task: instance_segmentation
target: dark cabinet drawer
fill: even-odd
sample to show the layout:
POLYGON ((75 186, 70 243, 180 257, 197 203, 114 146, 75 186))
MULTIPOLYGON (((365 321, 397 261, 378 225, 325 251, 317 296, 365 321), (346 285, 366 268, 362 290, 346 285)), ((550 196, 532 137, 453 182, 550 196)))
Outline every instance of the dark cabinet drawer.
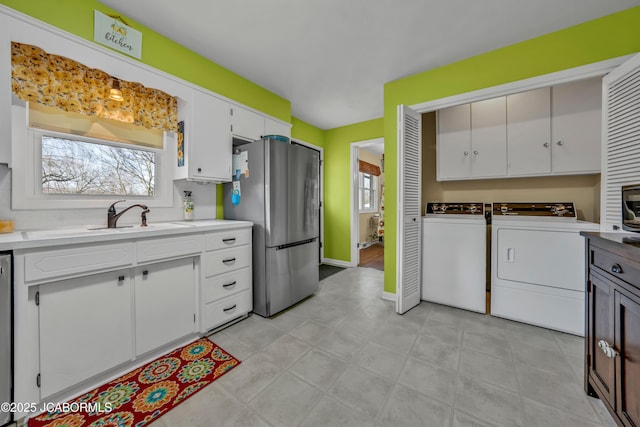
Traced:
POLYGON ((591 246, 591 252, 590 261, 591 265, 596 267, 610 275, 622 280, 640 289, 640 264, 595 246, 591 246))

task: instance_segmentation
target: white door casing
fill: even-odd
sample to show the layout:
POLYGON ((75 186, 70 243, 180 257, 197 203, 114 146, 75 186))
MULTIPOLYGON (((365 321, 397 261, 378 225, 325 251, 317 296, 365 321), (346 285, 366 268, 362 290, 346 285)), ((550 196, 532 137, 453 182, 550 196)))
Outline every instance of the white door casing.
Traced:
POLYGON ((397 142, 398 156, 397 221, 396 280, 396 313, 403 314, 420 303, 421 281, 421 150, 422 143, 421 132, 421 115, 415 111, 403 105, 398 105, 398 135, 397 142))
POLYGON ((603 78, 602 133, 601 206, 600 230, 607 231, 618 230, 621 226, 621 186, 640 183, 640 53, 621 65, 603 78))

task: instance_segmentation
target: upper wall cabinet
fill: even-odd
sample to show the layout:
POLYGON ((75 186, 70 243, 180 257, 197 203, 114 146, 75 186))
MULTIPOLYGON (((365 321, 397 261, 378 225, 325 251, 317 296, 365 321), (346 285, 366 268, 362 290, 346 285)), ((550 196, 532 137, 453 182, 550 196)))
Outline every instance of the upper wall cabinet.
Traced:
POLYGON ((251 141, 259 139, 266 135, 281 135, 290 137, 291 131, 291 126, 282 122, 267 117, 247 109, 232 104, 231 109, 231 129, 233 137, 251 141))
POLYGON ((505 101, 503 97, 469 104, 465 104, 438 111, 438 139, 437 143, 438 169, 438 180, 445 180, 498 177, 506 175, 506 118, 505 101))
POLYGON ((437 142, 438 180, 448 180, 549 175, 598 173, 600 169, 601 113, 601 78, 593 78, 555 86, 543 88, 445 109, 438 111, 438 137, 437 142))
POLYGON ((265 118, 261 115, 252 111, 243 108, 238 106, 230 106, 231 122, 231 132, 233 136, 242 139, 252 141, 260 139, 263 135, 265 118))
POLYGON ((437 158, 437 171, 439 180, 449 180, 467 178, 471 176, 471 163, 470 159, 471 141, 471 122, 470 103, 440 110, 437 115, 438 121, 437 158))
POLYGON ((508 172, 510 176, 526 176, 540 174, 547 174, 551 172, 550 146, 551 91, 548 87, 507 96, 507 127, 508 149, 508 172))
POLYGON ((185 120, 184 139, 184 162, 182 167, 179 160, 176 170, 175 179, 185 179, 199 181, 222 182, 231 181, 232 141, 230 126, 229 103, 219 98, 198 90, 194 90, 190 111, 191 120, 185 120))
POLYGON ((552 111, 551 134, 552 168, 553 173, 599 172, 601 167, 601 130, 602 82, 601 78, 595 78, 565 84, 554 87, 552 91, 552 111))
POLYGON ((264 135, 280 135, 285 136, 291 138, 291 125, 280 122, 269 118, 265 118, 264 135))

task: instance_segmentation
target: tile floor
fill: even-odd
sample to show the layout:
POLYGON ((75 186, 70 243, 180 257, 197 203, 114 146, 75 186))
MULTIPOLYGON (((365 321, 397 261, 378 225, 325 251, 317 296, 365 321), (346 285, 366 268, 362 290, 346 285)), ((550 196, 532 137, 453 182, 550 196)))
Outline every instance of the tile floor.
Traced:
POLYGON ((210 338, 242 361, 241 365, 153 423, 153 427, 270 426, 394 426, 545 426, 615 426, 600 401, 586 396, 582 389, 583 338, 425 302, 401 317, 394 312, 395 304, 381 299, 384 272, 366 268, 355 268, 342 271, 322 281, 316 295, 273 319, 265 319, 255 315, 214 335, 210 338))

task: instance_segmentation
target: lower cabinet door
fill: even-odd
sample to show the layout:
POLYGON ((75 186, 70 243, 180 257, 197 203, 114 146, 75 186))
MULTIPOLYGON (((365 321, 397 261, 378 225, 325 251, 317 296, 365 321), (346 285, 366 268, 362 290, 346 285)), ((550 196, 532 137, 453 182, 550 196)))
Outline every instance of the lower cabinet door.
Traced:
POLYGON ((598 393, 601 399, 608 401, 611 406, 615 408, 615 358, 609 357, 600 345, 615 345, 614 318, 614 288, 612 284, 596 275, 590 275, 590 289, 588 293, 589 302, 588 337, 589 352, 591 356, 591 363, 589 369, 589 376, 598 388, 598 393))
POLYGON ((41 398, 44 399, 73 385, 133 359, 131 282, 130 269, 93 275, 41 285, 39 289, 39 338, 40 350, 41 398))
POLYGON ((192 333, 195 329, 195 287, 193 257, 158 263, 136 268, 135 279, 135 331, 136 355, 140 355, 192 333))
POLYGON ((626 296, 616 292, 615 300, 616 318, 618 324, 616 330, 616 348, 619 352, 617 368, 617 404, 616 411, 624 424, 628 426, 640 426, 640 333, 640 297, 626 296))

